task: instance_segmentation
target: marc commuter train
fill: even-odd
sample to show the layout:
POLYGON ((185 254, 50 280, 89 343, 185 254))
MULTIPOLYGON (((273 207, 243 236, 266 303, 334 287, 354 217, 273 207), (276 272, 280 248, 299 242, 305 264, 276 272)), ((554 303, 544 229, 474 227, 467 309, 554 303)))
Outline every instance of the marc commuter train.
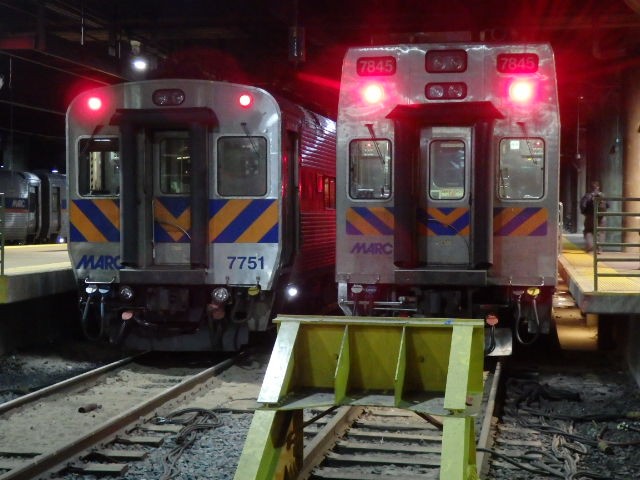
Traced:
POLYGON ((72 102, 67 113, 70 230, 69 252, 79 287, 83 331, 91 338, 104 338, 127 347, 160 350, 234 350, 247 343, 249 332, 268 330, 273 313, 335 301, 335 121, 253 86, 214 81, 165 79, 125 83, 84 92, 72 102))
POLYGON ((0 169, 0 193, 2 194, 4 210, 0 219, 0 229, 6 244, 26 244, 63 242, 66 236, 67 226, 66 181, 65 174, 43 170, 25 171, 0 169))
MULTIPOLYGON (((553 291, 557 282, 560 124, 554 55, 548 44, 517 44, 446 43, 375 46, 348 49, 344 59, 339 100, 337 154, 337 275, 339 304, 346 315, 368 315, 485 318, 489 324, 509 325, 522 343, 531 343, 541 333, 549 333, 553 291)), ((510 330, 506 330, 504 351, 510 350, 510 330)), ((492 351, 501 344, 493 337, 488 349, 492 351)))

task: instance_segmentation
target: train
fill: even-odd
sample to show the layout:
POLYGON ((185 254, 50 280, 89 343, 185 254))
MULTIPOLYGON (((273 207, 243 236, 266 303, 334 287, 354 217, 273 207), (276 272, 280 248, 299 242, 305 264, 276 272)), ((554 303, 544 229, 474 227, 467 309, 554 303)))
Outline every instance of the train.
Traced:
POLYGON ((336 125, 333 120, 256 86, 196 79, 158 79, 116 84, 83 92, 70 103, 66 116, 69 227, 68 250, 78 286, 78 300, 82 329, 87 338, 108 341, 129 349, 177 351, 233 351, 248 343, 252 333, 269 331, 274 311, 299 312, 334 302, 337 294, 334 279, 336 207, 336 125))
POLYGON ((557 259, 561 229, 559 196, 560 122, 554 52, 549 44, 453 42, 352 47, 347 50, 342 69, 336 122, 253 86, 195 80, 151 80, 104 87, 80 94, 67 111, 69 226, 69 252, 79 287, 79 303, 85 335, 137 348, 175 350, 233 350, 247 343, 249 332, 266 331, 277 311, 319 315, 332 298, 344 315, 366 317, 484 318, 487 326, 486 355, 508 355, 513 351, 512 338, 527 346, 552 331, 552 305, 557 282, 557 259))
POLYGON ((557 259, 560 233, 559 206, 560 122, 554 52, 549 44, 493 43, 451 43, 353 47, 347 50, 342 67, 337 124, 337 167, 336 196, 337 220, 336 275, 339 305, 345 315, 482 318, 487 321, 487 355, 510 354, 513 338, 526 346, 552 330, 552 301, 557 281, 557 259))
POLYGON ((4 202, 0 211, 0 230, 5 244, 65 243, 68 228, 66 175, 56 172, 43 170, 25 171, 0 169, 0 193, 4 202))

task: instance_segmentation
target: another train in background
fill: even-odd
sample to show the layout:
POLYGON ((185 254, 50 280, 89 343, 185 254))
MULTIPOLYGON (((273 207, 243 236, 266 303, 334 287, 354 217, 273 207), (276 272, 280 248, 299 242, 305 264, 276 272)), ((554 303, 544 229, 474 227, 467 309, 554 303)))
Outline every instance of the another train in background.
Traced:
POLYGON ((31 172, 0 169, 0 193, 4 201, 4 211, 0 210, 0 230, 6 244, 58 243, 66 241, 68 223, 66 175, 44 170, 35 170, 31 172))
POLYGON ((138 349, 169 350, 235 350, 248 342, 248 333, 268 330, 275 312, 313 311, 335 301, 335 122, 254 86, 202 80, 166 79, 117 84, 85 92, 72 101, 67 113, 67 172, 69 183, 70 221, 69 253, 78 283, 83 328, 87 336, 138 349))

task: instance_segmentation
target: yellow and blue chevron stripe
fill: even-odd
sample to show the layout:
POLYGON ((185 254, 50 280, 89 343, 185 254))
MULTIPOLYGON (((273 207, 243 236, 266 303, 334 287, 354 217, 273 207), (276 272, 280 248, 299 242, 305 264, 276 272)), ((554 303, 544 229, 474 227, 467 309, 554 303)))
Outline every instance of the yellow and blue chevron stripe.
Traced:
POLYGON ((96 199, 90 200, 83 199, 70 201, 69 217, 70 237, 70 242, 120 242, 120 206, 118 200, 108 199, 96 199))
POLYGON ((417 215, 420 236, 454 236, 459 235, 464 236, 468 236, 470 231, 470 215, 468 207, 459 207, 453 208, 451 207, 443 208, 430 207, 426 209, 418 208, 417 215))
POLYGON ((350 207, 346 213, 346 233, 349 235, 364 235, 373 236, 392 235, 394 230, 394 216, 392 208, 382 207, 350 207))
POLYGON ((188 197, 156 197, 154 204, 154 241, 157 243, 184 243, 189 242, 189 236, 191 225, 191 199, 188 197))
POLYGON ((278 202, 274 199, 229 199, 227 200, 210 200, 209 238, 211 242, 220 243, 277 243, 279 238, 278 229, 278 202))
MULTIPOLYGON (((279 238, 278 227, 278 202, 274 199, 231 199, 227 200, 209 200, 209 241, 217 243, 277 243, 279 238)), ((70 201, 70 242, 120 242, 120 204, 118 199, 80 199, 70 201)), ((188 242, 191 225, 190 197, 158 197, 154 204, 155 217, 154 228, 154 240, 159 243, 169 243, 188 242)))
POLYGON ((548 229, 548 210, 544 208, 534 207, 502 207, 498 208, 494 208, 494 236, 546 236, 548 229))

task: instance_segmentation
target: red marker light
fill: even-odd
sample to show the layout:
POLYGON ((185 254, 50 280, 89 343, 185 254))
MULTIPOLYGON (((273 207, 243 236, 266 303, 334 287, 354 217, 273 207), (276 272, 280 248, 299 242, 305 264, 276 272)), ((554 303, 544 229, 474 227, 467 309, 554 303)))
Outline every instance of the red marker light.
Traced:
POLYGON ((534 98, 535 94, 535 84, 531 80, 523 79, 518 79, 513 82, 509 87, 509 96, 512 101, 522 104, 530 102, 534 98))
POLYGON ((246 93, 239 96, 238 101, 241 107, 246 108, 250 107, 253 103, 253 97, 249 94, 246 93))
POLYGON ((98 97, 93 96, 88 98, 87 102, 87 106, 90 110, 95 111, 99 111, 102 107, 102 100, 98 97))
POLYGON ((364 100, 368 103, 372 104, 381 102, 384 98, 384 89, 381 85, 373 83, 375 84, 367 84, 362 91, 362 95, 364 100))

